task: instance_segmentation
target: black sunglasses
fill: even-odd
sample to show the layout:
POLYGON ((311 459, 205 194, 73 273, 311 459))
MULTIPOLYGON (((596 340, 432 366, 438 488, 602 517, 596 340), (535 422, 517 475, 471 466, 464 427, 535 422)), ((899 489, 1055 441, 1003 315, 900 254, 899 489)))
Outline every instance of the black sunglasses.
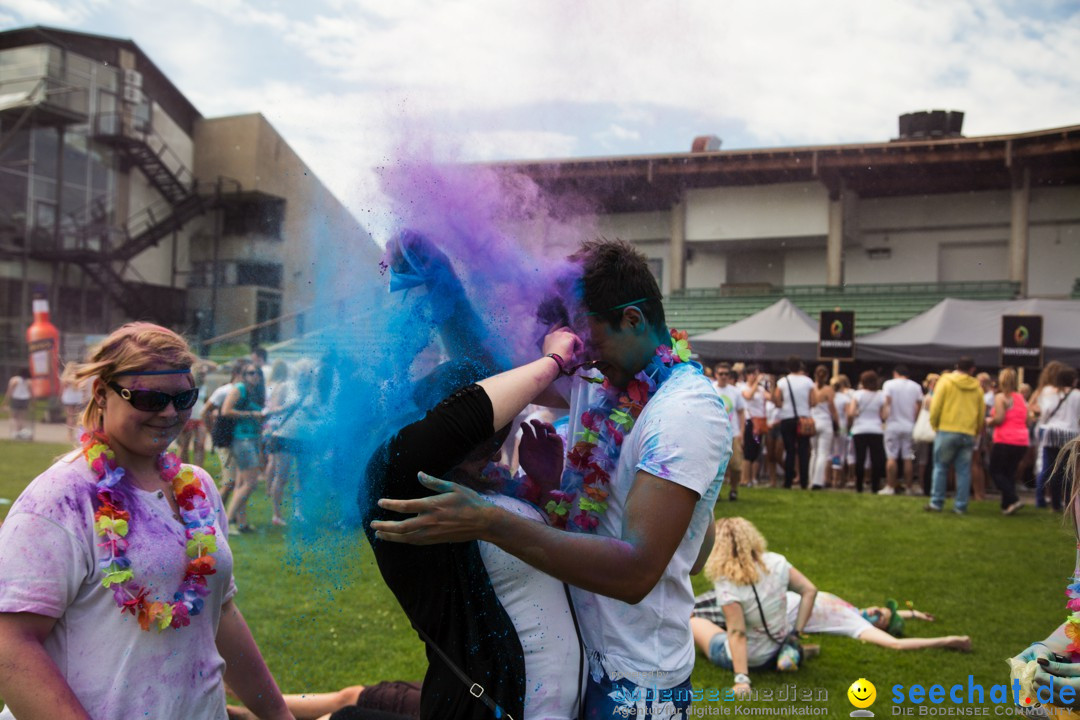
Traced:
POLYGON ((187 410, 193 407, 199 397, 199 388, 192 388, 173 395, 157 391, 145 390, 134 390, 122 387, 115 382, 109 382, 108 387, 115 391, 119 396, 127 401, 137 410, 145 412, 159 412, 164 410, 171 402, 178 412, 187 410))

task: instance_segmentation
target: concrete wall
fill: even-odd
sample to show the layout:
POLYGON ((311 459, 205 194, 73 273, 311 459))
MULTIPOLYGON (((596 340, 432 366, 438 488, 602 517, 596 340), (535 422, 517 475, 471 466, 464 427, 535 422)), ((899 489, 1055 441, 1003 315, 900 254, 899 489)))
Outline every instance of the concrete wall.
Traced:
POLYGON ((787 183, 764 186, 711 188, 690 190, 686 194, 687 207, 686 230, 686 241, 737 240, 825 235, 828 230, 828 192, 821 183, 787 183))
POLYGON ((212 182, 220 175, 238 180, 245 191, 257 190, 286 200, 281 240, 261 240, 251 237, 231 240, 222 247, 221 259, 255 258, 284 264, 282 312, 289 312, 355 292, 357 277, 374 277, 381 250, 346 208, 330 192, 262 115, 255 114, 203 120, 196 126, 195 169, 201 181, 212 182))

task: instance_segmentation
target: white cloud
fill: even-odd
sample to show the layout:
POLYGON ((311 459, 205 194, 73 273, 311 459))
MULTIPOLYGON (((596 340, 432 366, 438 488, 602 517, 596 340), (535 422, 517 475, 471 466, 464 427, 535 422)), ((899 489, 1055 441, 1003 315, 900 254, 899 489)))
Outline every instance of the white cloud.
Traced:
POLYGON ((55 2, 51 0, 5 0, 5 15, 0 17, 0 21, 5 24, 14 23, 16 18, 22 24, 75 25, 85 20, 90 14, 96 2, 79 1, 55 2))

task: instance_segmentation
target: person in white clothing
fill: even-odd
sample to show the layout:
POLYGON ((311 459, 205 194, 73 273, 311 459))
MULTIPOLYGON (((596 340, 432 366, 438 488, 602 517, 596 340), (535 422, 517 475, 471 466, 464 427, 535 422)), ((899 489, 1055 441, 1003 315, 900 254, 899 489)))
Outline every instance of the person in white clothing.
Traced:
POLYGON ((874 370, 866 370, 860 376, 860 388, 854 393, 847 412, 855 448, 855 465, 856 491, 862 493, 865 470, 865 462, 868 452, 871 460, 871 490, 876 493, 885 474, 885 456, 883 438, 883 422, 887 415, 883 394, 879 389, 879 378, 874 370))
MULTIPOLYGON (((745 401, 747 417, 743 429, 743 466, 742 477, 746 485, 752 484, 757 477, 764 444, 768 441, 769 425, 767 417, 768 391, 768 378, 760 370, 758 366, 753 364, 746 367, 746 380, 743 384, 742 395, 745 401)), ((770 474, 773 480, 775 486, 775 475, 770 474)), ((734 460, 740 459, 736 455, 734 460)))
POLYGON ((834 405, 836 409, 839 426, 838 432, 834 435, 832 453, 832 467, 833 477, 830 486, 836 488, 843 488, 852 480, 854 464, 853 445, 849 432, 847 409, 852 396, 850 381, 846 375, 840 374, 833 379, 831 385, 834 391, 834 405))
MULTIPOLYGON (((737 501, 737 490, 742 479, 742 459, 744 451, 743 436, 747 404, 742 391, 733 382, 733 371, 729 363, 723 362, 716 365, 714 371, 714 386, 723 403, 732 433, 732 455, 733 461, 728 463, 725 481, 729 481, 729 501, 737 501)), ((747 482, 752 476, 746 476, 747 482)))
POLYGON ((797 460, 800 486, 804 489, 808 488, 811 446, 810 442, 811 438, 798 432, 800 418, 810 418, 811 398, 814 383, 805 373, 804 363, 797 357, 793 356, 788 359, 788 374, 777 382, 772 398, 779 410, 781 420, 780 426, 785 452, 784 470, 785 474, 784 487, 790 489, 795 478, 797 460))
POLYGON ((4 403, 11 413, 13 437, 17 440, 32 440, 34 423, 31 407, 32 395, 29 368, 23 368, 10 378, 4 398, 4 403))
POLYGON ((817 588, 781 554, 768 552, 765 539, 753 524, 744 518, 735 517, 716 520, 716 541, 705 566, 705 575, 714 583, 715 605, 722 609, 726 630, 707 617, 699 616, 696 608, 690 620, 696 646, 717 666, 734 671, 734 691, 738 696, 751 691, 750 671, 774 669, 784 671, 796 670, 801 660, 801 655, 789 638, 803 631, 814 607, 817 588), (797 592, 802 607, 792 622, 788 619, 788 590, 797 592))
POLYGON ((884 441, 887 460, 886 465, 886 486, 878 494, 890 495, 896 493, 899 470, 899 464, 903 463, 904 484, 899 488, 912 492, 914 482, 914 443, 912 437, 915 422, 922 404, 923 394, 921 386, 909 378, 909 371, 906 365, 900 364, 894 368, 893 378, 885 382, 882 387, 887 414, 884 441))
POLYGON ((810 483, 811 490, 819 490, 826 487, 826 472, 830 462, 834 435, 839 429, 838 413, 834 403, 834 391, 829 382, 829 369, 823 365, 819 365, 815 368, 814 385, 811 396, 811 416, 814 420, 816 431, 812 444, 810 483))

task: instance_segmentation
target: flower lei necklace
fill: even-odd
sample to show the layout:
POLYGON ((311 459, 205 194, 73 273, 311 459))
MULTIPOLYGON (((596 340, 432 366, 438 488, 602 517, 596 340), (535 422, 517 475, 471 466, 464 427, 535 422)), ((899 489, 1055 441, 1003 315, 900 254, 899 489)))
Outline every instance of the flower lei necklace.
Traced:
POLYGON ((1071 641, 1067 649, 1073 662, 1080 660, 1080 543, 1077 543, 1077 561, 1070 584, 1066 587, 1065 594, 1068 599, 1066 609, 1070 611, 1065 624, 1065 634, 1071 641))
POLYGON ((590 382, 601 383, 599 402, 584 412, 580 418, 584 429, 577 434, 575 443, 567 455, 561 490, 551 492, 552 499, 544 506, 553 525, 595 533, 600 518, 608 509, 610 474, 616 467, 624 438, 629 434, 645 406, 659 388, 672 374, 675 366, 688 361, 691 354, 687 332, 671 330, 672 345, 660 345, 649 364, 632 379, 624 390, 614 387, 607 379, 584 378, 590 382))
POLYGON ((109 556, 99 562, 104 574, 102 581, 103 588, 112 588, 115 601, 122 613, 130 612, 137 617, 140 627, 145 631, 155 624, 160 632, 169 627, 177 629, 190 624, 190 617, 200 614, 204 605, 203 598, 209 594, 206 577, 216 573, 214 554, 217 550, 214 522, 216 513, 190 466, 183 466, 174 454, 166 452, 158 456, 157 466, 163 480, 171 485, 186 529, 186 556, 191 558, 182 581, 171 602, 148 602, 149 591, 136 584, 130 560, 126 555, 130 525, 130 513, 124 509, 124 496, 113 489, 125 474, 124 468, 118 466, 113 452, 101 434, 87 434, 83 436, 83 453, 97 478, 94 527, 97 535, 106 538, 99 546, 106 549, 109 556))

